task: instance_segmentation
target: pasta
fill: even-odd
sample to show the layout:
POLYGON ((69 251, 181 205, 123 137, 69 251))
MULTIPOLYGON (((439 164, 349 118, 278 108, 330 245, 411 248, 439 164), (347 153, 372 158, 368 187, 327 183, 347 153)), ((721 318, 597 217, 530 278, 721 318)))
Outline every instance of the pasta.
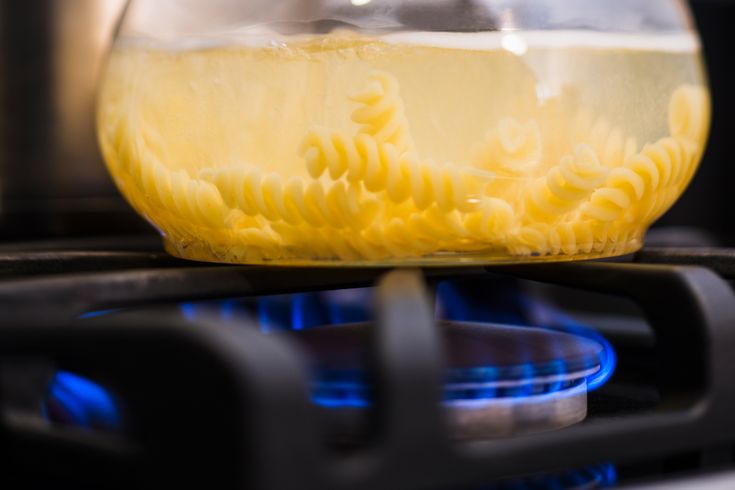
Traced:
POLYGON ((524 176, 532 172, 541 159, 542 151, 542 144, 540 128, 537 122, 532 120, 523 124, 512 118, 502 118, 497 128, 489 132, 480 148, 475 152, 474 165, 477 167, 498 172, 510 176, 524 176))
POLYGON ((624 137, 622 130, 618 128, 612 128, 605 120, 601 119, 592 127, 589 137, 589 144, 599 156, 601 163, 610 168, 617 168, 623 166, 627 160, 636 153, 638 147, 635 138, 629 137, 624 137))
POLYGON ((696 165, 701 158, 704 151, 704 144, 709 126, 711 111, 709 96, 704 88, 691 85, 682 85, 674 92, 669 105, 669 129, 672 137, 678 140, 683 146, 691 159, 685 172, 684 186, 690 182, 696 169, 696 165))
POLYGON ((594 220, 576 220, 549 225, 544 223, 538 223, 521 228, 514 236, 510 237, 509 250, 516 255, 536 255, 540 256, 553 255, 604 254, 623 253, 629 249, 632 240, 639 239, 631 226, 627 225, 616 226, 600 223, 594 220))
POLYGON ((263 175, 259 169, 252 167, 234 166, 220 169, 208 169, 201 172, 201 178, 216 185, 228 205, 241 210, 248 216, 262 216, 271 221, 282 220, 292 225, 306 223, 314 227, 328 226, 339 229, 347 227, 362 229, 370 223, 377 213, 379 206, 375 198, 364 198, 359 187, 337 182, 327 189, 318 181, 306 182, 298 177, 291 178, 284 184, 278 174, 263 175))
POLYGON ((224 246, 223 253, 238 259, 253 260, 274 260, 285 256, 281 241, 268 226, 264 226, 259 228, 248 228, 236 231, 234 234, 234 241, 237 245, 233 247, 224 246))
POLYGON ((582 206, 582 216, 595 219, 604 222, 611 222, 620 218, 631 206, 642 198, 645 191, 645 182, 641 176, 629 168, 620 168, 612 170, 609 175, 605 186, 595 191, 588 202, 582 206))
POLYGON ((471 237, 484 243, 489 243, 502 244, 506 237, 510 235, 518 222, 516 214, 510 204, 503 200, 495 198, 485 198, 477 212, 466 215, 464 219, 464 226, 471 237))
POLYGON ((363 237, 368 244, 372 245, 371 254, 384 257, 400 257, 420 256, 441 250, 441 244, 434 240, 427 238, 413 235, 410 225, 405 221, 399 218, 394 218, 385 223, 380 223, 365 230, 363 237))
POLYGON ((691 179, 702 150, 709 117, 709 101, 703 88, 685 85, 674 91, 669 107, 669 135, 639 149, 636 141, 602 119, 580 110, 571 121, 572 108, 551 104, 541 110, 540 119, 521 122, 511 117, 501 118, 478 146, 473 158, 462 165, 436 163, 420 156, 412 138, 397 80, 387 73, 371 73, 364 91, 349 97, 360 105, 351 116, 358 128, 353 132, 314 126, 308 130, 298 150, 308 175, 286 177, 249 165, 205 166, 195 176, 185 169, 171 170, 159 135, 153 128, 137 127, 131 117, 120 119, 104 141, 121 171, 117 178, 142 192, 132 203, 168 235, 176 253, 250 262, 305 258, 352 261, 420 257, 441 253, 507 253, 518 256, 608 255, 628 252, 641 243, 644 228, 667 211, 691 179), (563 120, 555 128, 552 115, 563 120))
POLYGON ((570 124, 570 130, 569 143, 574 144, 588 144, 595 152, 603 165, 612 169, 623 166, 627 160, 638 152, 638 145, 636 139, 630 136, 625 136, 623 130, 610 124, 605 118, 595 118, 585 109, 578 111, 570 124))
POLYGON ((710 104, 707 92, 701 87, 690 85, 681 85, 674 93, 669 104, 669 129, 672 136, 678 139, 683 139, 696 144, 704 141, 708 128, 710 116, 710 104))
MULTIPOLYGON (((178 218, 194 225, 216 228, 224 228, 228 211, 218 191, 213 185, 193 178, 184 170, 171 171, 162 164, 145 143, 133 145, 129 127, 121 121, 113 141, 118 147, 119 163, 125 171, 143 191, 147 201, 168 210, 178 218)), ((144 209, 151 205, 146 203, 144 209)))
POLYGON ((370 136, 379 143, 391 143, 399 153, 413 150, 414 146, 405 114, 404 103, 401 97, 398 82, 393 76, 385 72, 376 72, 370 75, 366 89, 361 92, 352 95, 350 99, 362 105, 352 113, 352 120, 361 126, 360 133, 370 136))
POLYGON ((580 253, 589 253, 593 250, 594 241, 591 226, 586 222, 574 222, 570 223, 562 223, 555 225, 550 225, 541 223, 522 227, 511 241, 511 250, 518 255, 546 255, 550 254, 557 255, 562 253, 569 255, 580 253))
POLYGON ((349 236, 360 236, 360 232, 352 232, 348 230, 337 230, 325 227, 319 228, 314 228, 306 224, 298 226, 293 226, 282 222, 272 224, 273 229, 278 233, 281 238, 282 246, 287 256, 297 257, 306 255, 326 259, 356 260, 364 256, 352 244, 349 236))
POLYGON ((606 222, 611 222, 619 219, 627 213, 629 223, 638 218, 634 215, 644 209, 646 216, 651 209, 652 201, 662 202, 658 195, 659 191, 666 192, 670 189, 680 192, 688 171, 689 161, 688 154, 683 144, 668 136, 651 145, 647 145, 640 153, 629 159, 625 166, 612 171, 603 187, 595 191, 582 209, 583 216, 606 222), (643 204, 635 207, 639 203, 643 204))
POLYGON ((368 191, 375 193, 384 191, 392 203, 401 203, 411 198, 419 209, 425 209, 435 203, 447 212, 457 209, 468 211, 476 208, 476 200, 471 197, 481 192, 481 188, 494 180, 494 174, 476 169, 448 164, 441 166, 429 161, 423 161, 413 152, 401 154, 393 144, 379 142, 364 133, 351 138, 343 133, 333 132, 320 128, 313 128, 308 134, 301 149, 310 176, 315 179, 320 178, 328 168, 330 179, 336 180, 345 175, 348 182, 363 183, 368 191))
POLYGON ((526 217, 543 222, 572 211, 602 183, 606 177, 607 169, 601 165, 593 149, 587 145, 580 145, 576 148, 574 156, 565 156, 559 165, 551 169, 547 175, 532 183, 528 190, 525 205, 526 217))

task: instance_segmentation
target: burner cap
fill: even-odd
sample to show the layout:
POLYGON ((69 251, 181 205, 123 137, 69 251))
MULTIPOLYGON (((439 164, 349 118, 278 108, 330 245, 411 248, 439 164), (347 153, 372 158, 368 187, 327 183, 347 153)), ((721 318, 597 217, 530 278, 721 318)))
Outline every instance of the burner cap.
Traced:
MULTIPOLYGON (((602 370, 606 347, 599 342, 579 335, 539 328, 472 323, 437 322, 443 337, 447 361, 444 390, 444 402, 456 435, 463 438, 485 438, 564 427, 586 418, 587 380, 602 370)), ((314 369, 313 396, 316 404, 330 411, 332 416, 337 412, 354 414, 371 406, 373 392, 366 375, 371 333, 371 323, 326 326, 292 333, 310 355, 314 369)))

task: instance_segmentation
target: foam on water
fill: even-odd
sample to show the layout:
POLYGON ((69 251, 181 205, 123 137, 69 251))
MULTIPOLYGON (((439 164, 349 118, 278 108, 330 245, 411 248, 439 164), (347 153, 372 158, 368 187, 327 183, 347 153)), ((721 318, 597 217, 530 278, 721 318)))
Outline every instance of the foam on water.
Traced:
POLYGON ((520 31, 511 31, 468 33, 406 32, 392 34, 380 37, 383 41, 391 43, 428 46, 451 49, 474 50, 490 50, 507 49, 509 38, 532 49, 588 48, 595 49, 624 49, 644 51, 689 52, 698 50, 700 46, 699 40, 693 33, 687 32, 647 34, 614 33, 574 30, 542 31, 520 31))
MULTIPOLYGON (((530 49, 552 49, 581 48, 607 50, 615 49, 679 53, 687 53, 699 51, 702 45, 695 33, 687 31, 658 33, 616 33, 576 30, 530 31, 515 30, 489 32, 463 33, 406 31, 380 35, 365 35, 362 39, 374 39, 390 44, 432 47, 448 49, 483 51, 506 50, 520 54, 530 49)), ((133 36, 119 40, 117 45, 124 46, 146 47, 174 51, 192 51, 231 46, 241 46, 253 48, 286 47, 312 41, 316 38, 312 35, 294 36, 285 36, 260 26, 232 31, 214 33, 205 37, 175 39, 153 39, 133 36)), ((340 34, 331 33, 323 37, 339 37, 340 34)))

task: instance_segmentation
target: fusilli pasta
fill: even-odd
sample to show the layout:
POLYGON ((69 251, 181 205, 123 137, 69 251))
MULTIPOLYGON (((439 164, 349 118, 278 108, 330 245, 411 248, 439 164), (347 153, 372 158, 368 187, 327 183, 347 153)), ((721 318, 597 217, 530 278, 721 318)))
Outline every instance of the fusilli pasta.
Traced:
POLYGON ((205 180, 214 183, 229 206, 239 209, 249 216, 262 216, 271 221, 282 220, 292 225, 298 225, 304 222, 314 227, 330 226, 338 229, 348 227, 362 229, 370 223, 378 211, 379 205, 375 198, 363 196, 359 187, 339 182, 334 183, 327 189, 318 181, 306 182, 298 177, 293 177, 284 184, 281 178, 277 174, 263 175, 259 169, 253 167, 235 166, 218 169, 207 169, 202 171, 200 177, 205 180))
POLYGON ((502 118, 497 127, 489 132, 485 140, 475 153, 474 166, 510 176, 524 176, 532 172, 540 160, 542 152, 542 142, 540 129, 538 123, 532 120, 522 124, 512 118, 502 118))
POLYGON ((330 177, 335 180, 346 174, 348 181, 353 183, 362 182, 367 190, 374 193, 385 191, 388 198, 396 204, 411 198, 419 209, 425 209, 435 202, 444 211, 458 210, 469 211, 476 207, 478 195, 484 186, 494 180, 494 174, 477 169, 448 164, 443 166, 420 160, 414 152, 401 154, 392 143, 380 143, 364 133, 351 139, 343 133, 329 131, 319 128, 311 130, 304 141, 301 150, 311 177, 317 179, 328 169, 330 177))
POLYGON ((464 221, 464 226, 471 237, 484 243, 502 244, 506 237, 512 233, 513 229, 518 226, 518 219, 512 207, 509 203, 503 200, 495 198, 485 198, 477 211, 466 215, 464 221))
POLYGON ((541 223, 525 226, 509 239, 509 250, 516 255, 556 255, 601 254, 622 253, 630 247, 632 240, 638 239, 635 228, 629 225, 613 225, 601 223, 597 221, 584 219, 550 225, 541 223))
POLYGON ((594 119, 589 111, 580 109, 570 123, 570 144, 587 144, 594 150, 603 165, 611 169, 623 166, 627 160, 638 152, 638 144, 635 138, 624 134, 623 130, 610 124, 605 118, 594 119))
MULTIPOLYGON (((639 218, 637 215, 643 214, 649 217, 653 201, 660 202, 658 193, 674 189, 679 193, 688 170, 689 160, 688 154, 682 143, 671 137, 667 137, 645 147, 640 153, 629 159, 624 167, 612 171, 603 187, 595 191, 581 210, 584 216, 606 222, 612 222, 627 214, 629 223, 639 218), (640 202, 640 206, 632 207, 640 202)), ((654 210, 654 215, 659 211, 654 210)))
POLYGON ((361 126, 360 133, 368 135, 375 139, 378 143, 389 143, 395 146, 399 153, 412 150, 414 146, 405 112, 404 103, 400 95, 400 89, 398 81, 391 75, 385 72, 376 71, 371 74, 366 89, 349 97, 362 105, 352 113, 352 120, 361 126))
POLYGON ((674 93, 669 104, 669 129, 672 137, 684 139, 696 144, 703 142, 709 125, 710 111, 710 103, 708 94, 704 88, 692 85, 681 85, 674 93))
POLYGON ((559 165, 551 169, 547 175, 532 183, 527 193, 525 204, 526 218, 538 221, 544 222, 574 210, 585 199, 603 182, 608 172, 606 168, 601 165, 593 149, 587 145, 578 145, 573 156, 564 157, 559 165))

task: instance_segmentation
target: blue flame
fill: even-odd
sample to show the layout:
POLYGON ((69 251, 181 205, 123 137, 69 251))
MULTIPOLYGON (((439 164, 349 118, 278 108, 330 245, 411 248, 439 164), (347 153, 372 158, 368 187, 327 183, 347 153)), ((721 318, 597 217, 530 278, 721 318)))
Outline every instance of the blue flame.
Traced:
POLYGON ((456 321, 480 322, 519 325, 533 325, 553 330, 561 331, 594 341, 603 348, 599 360, 599 370, 587 378, 588 390, 592 392, 607 383, 614 374, 618 361, 613 347, 603 336, 593 329, 579 324, 575 319, 538 298, 533 298, 521 292, 515 280, 493 279, 492 283, 484 280, 482 288, 475 287, 461 288, 461 284, 449 281, 440 283, 437 288, 437 311, 442 317, 456 321))
POLYGON ((528 324, 525 314, 524 307, 519 300, 520 293, 514 281, 498 277, 490 281, 482 281, 481 287, 476 287, 474 282, 471 287, 462 287, 462 282, 445 281, 438 284, 436 291, 437 299, 436 303, 437 317, 456 321, 494 323, 514 325, 528 324))
POLYGON ((197 314, 196 303, 181 303, 180 308, 181 312, 185 319, 189 321, 195 321, 197 314))
POLYGON ((614 487, 618 481, 614 464, 607 463, 600 465, 558 473, 542 474, 524 478, 503 480, 496 483, 482 487, 482 490, 566 490, 601 489, 614 487))
POLYGON ((260 328, 263 333, 270 333, 271 329, 270 318, 268 311, 267 304, 264 302, 258 302, 257 311, 258 321, 260 328))
POLYGON ((122 419, 121 412, 114 396, 105 388, 91 380, 70 372, 58 371, 50 382, 47 393, 42 405, 42 410, 47 420, 75 427, 87 429, 119 430, 122 425, 122 419))
MULTIPOLYGON (((515 280, 495 279, 483 282, 483 287, 463 287, 462 283, 442 282, 437 287, 437 315, 454 320, 523 325, 540 325, 546 328, 563 331, 592 340, 602 346, 602 353, 594 366, 571 366, 563 361, 554 361, 541 366, 525 364, 501 369, 490 366, 450 371, 447 379, 448 387, 445 397, 448 401, 459 399, 472 400, 514 397, 519 398, 557 392, 568 389, 577 380, 567 380, 566 373, 588 370, 589 374, 585 378, 588 390, 594 390, 605 384, 614 373, 616 362, 615 352, 609 342, 600 334, 579 324, 569 316, 535 298, 531 298, 520 292, 515 280), (520 379, 525 381, 501 389, 496 382, 501 379, 520 379)), ((215 315, 226 321, 234 321, 242 317, 257 317, 262 331, 266 333, 275 330, 300 330, 327 324, 338 324, 364 321, 370 318, 372 288, 261 297, 251 300, 233 300, 181 303, 179 307, 182 316, 190 321, 215 315)), ((314 400, 322 406, 364 406, 370 403, 370 395, 360 377, 341 380, 348 384, 329 386, 334 380, 326 379, 320 372, 315 381, 327 383, 314 393, 314 400)), ((93 318, 109 314, 119 310, 105 310, 85 313, 81 318, 93 318)))
POLYGON ((608 382, 613 375, 617 365, 617 358, 614 348, 602 335, 593 329, 582 326, 570 316, 540 300, 523 297, 521 299, 525 304, 530 315, 547 328, 562 331, 595 341, 603 348, 599 361, 601 369, 587 380, 589 391, 593 391, 601 387, 608 382))
POLYGON ((234 320, 235 316, 236 309, 238 305, 237 301, 231 300, 227 301, 220 302, 220 318, 225 321, 230 321, 234 320))
MULTIPOLYGON (((493 400, 527 399, 532 396, 537 402, 543 397, 552 397, 562 394, 577 394, 580 390, 587 391, 584 379, 566 380, 557 384, 524 382, 518 385, 506 386, 491 383, 464 389, 451 386, 444 390, 443 401, 448 405, 482 403, 493 400)), ((315 404, 327 408, 364 408, 372 405, 373 394, 364 381, 346 382, 330 382, 321 381, 312 384, 312 399, 315 404)))
POLYGON ((304 330, 306 318, 305 317, 307 298, 305 294, 297 294, 293 296, 291 304, 291 328, 294 330, 304 330))
POLYGON ((101 317, 109 315, 121 311, 118 309, 107 309, 109 310, 104 310, 92 311, 84 313, 79 316, 79 319, 88 319, 101 317))
POLYGON ((314 293, 305 293, 290 295, 282 295, 261 297, 256 300, 255 307, 262 331, 267 332, 274 330, 301 330, 326 325, 334 325, 364 321, 368 319, 370 315, 369 289, 355 289, 314 293))

